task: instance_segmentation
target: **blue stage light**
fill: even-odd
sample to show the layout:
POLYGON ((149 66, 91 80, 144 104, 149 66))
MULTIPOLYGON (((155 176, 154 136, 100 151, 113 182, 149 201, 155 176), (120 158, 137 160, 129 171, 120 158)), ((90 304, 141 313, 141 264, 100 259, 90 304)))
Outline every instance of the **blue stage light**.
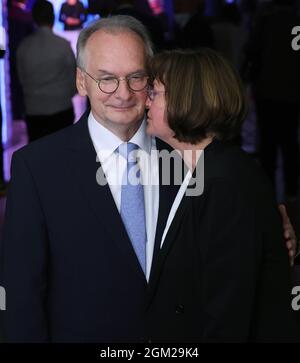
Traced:
MULTIPOLYGON (((4 59, 0 59, 0 98, 2 113, 2 140, 3 144, 6 144, 8 137, 8 126, 7 128, 8 123, 10 110, 9 103, 7 102, 8 96, 7 91, 6 93, 8 81, 5 76, 8 74, 7 63, 4 59)), ((6 18, 2 15, 7 14, 6 2, 5 0, 0 2, 0 26, 7 30, 7 25, 6 18)), ((6 60, 7 58, 7 54, 8 50, 6 46, 6 60)), ((6 38, 7 40, 7 33, 6 38)))

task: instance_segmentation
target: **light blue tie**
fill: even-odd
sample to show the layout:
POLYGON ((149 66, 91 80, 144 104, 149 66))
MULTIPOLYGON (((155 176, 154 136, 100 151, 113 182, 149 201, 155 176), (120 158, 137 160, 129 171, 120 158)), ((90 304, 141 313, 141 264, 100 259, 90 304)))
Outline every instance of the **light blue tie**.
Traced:
POLYGON ((136 155, 138 148, 137 144, 129 143, 123 143, 118 149, 119 153, 127 160, 127 167, 123 175, 121 193, 121 207, 120 212, 122 219, 135 252, 145 275, 146 273, 146 237, 145 214, 144 193, 143 186, 140 179, 140 170, 137 161, 136 155))

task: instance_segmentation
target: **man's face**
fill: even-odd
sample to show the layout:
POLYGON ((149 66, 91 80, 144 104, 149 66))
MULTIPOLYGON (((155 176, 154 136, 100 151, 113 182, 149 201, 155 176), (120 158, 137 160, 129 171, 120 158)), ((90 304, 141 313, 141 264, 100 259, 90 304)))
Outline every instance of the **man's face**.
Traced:
MULTIPOLYGON (((123 77, 134 74, 146 72, 145 66, 146 60, 144 48, 142 40, 135 34, 131 32, 127 32, 112 34, 101 30, 94 33, 89 39, 86 45, 85 52, 85 71, 96 79, 106 78, 110 76, 123 77)), ((129 129, 138 127, 144 115, 147 93, 146 89, 138 92, 130 91, 125 80, 120 80, 118 89, 112 94, 107 94, 99 90, 97 83, 79 69, 77 75, 77 84, 78 90, 81 95, 87 95, 89 98, 93 115, 98 122, 113 132, 120 130, 129 129)))

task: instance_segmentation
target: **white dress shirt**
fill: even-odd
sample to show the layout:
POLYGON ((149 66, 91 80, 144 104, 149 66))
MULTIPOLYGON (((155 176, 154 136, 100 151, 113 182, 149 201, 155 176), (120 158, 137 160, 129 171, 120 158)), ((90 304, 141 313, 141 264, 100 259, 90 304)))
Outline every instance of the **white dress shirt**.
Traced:
MULTIPOLYGON (((141 151, 138 155, 139 157, 139 165, 141 172, 142 182, 144 186, 144 195, 147 240, 146 247, 146 277, 148 282, 150 274, 154 247, 159 204, 159 175, 158 160, 156 152, 156 147, 155 138, 151 137, 146 134, 146 121, 144 120, 136 133, 128 142, 138 145, 141 151)), ((88 119, 88 127, 91 138, 103 171, 105 175, 117 208, 120 214, 121 202, 121 191, 122 177, 125 171, 127 163, 124 157, 115 151, 123 142, 120 138, 99 123, 90 111, 88 119)))
POLYGON ((174 201, 171 208, 167 221, 162 237, 161 241, 160 248, 162 248, 169 229, 175 216, 177 211, 184 196, 186 194, 191 197, 192 196, 199 196, 203 193, 204 187, 204 150, 199 150, 197 158, 198 158, 196 170, 196 173, 194 177, 190 169, 188 170, 182 183, 178 191, 174 201), (188 188, 192 188, 188 191, 187 190, 188 188))

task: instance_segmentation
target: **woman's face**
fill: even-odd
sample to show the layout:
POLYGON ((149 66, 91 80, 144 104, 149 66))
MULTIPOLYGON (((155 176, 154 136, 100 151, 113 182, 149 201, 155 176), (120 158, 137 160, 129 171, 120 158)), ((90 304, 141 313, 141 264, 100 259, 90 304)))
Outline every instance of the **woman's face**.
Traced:
POLYGON ((174 136, 174 132, 169 128, 167 120, 167 102, 165 96, 165 88, 163 84, 155 80, 153 86, 153 91, 149 95, 146 102, 146 105, 148 109, 147 118, 147 133, 151 135, 155 136, 167 142, 174 136))

